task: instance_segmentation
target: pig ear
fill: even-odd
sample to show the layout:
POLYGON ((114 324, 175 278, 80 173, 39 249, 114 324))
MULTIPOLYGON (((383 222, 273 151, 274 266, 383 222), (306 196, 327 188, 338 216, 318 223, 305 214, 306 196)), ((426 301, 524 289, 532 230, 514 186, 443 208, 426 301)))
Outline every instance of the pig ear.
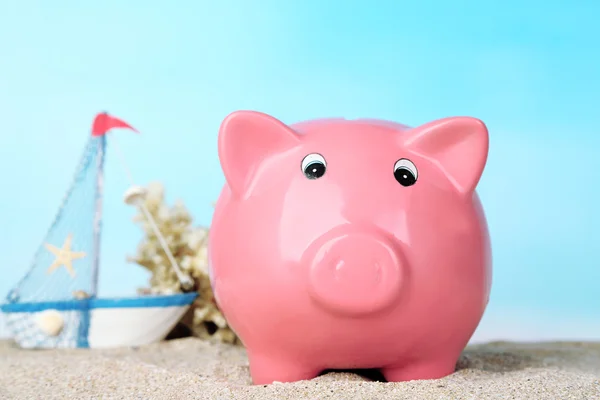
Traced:
POLYGON ((446 174, 458 191, 464 194, 473 193, 482 174, 487 160, 488 150, 488 131, 484 123, 478 119, 467 117, 452 117, 438 120, 410 130, 405 145, 412 150, 436 163, 446 174))
POLYGON ((292 129, 280 121, 266 114, 250 111, 237 111, 226 117, 219 130, 218 149, 220 161, 226 180, 233 193, 239 196, 243 196, 249 191, 251 183, 259 166, 265 159, 274 154, 292 148, 299 142, 299 138, 292 129))

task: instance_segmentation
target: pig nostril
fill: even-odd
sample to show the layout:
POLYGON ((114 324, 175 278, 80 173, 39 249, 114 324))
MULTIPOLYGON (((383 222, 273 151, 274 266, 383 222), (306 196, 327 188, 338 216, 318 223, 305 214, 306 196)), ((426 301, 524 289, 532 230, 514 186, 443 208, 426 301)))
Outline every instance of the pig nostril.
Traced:
POLYGON ((378 284, 379 283, 382 281, 382 269, 380 264, 379 263, 375 263, 375 280, 378 284))

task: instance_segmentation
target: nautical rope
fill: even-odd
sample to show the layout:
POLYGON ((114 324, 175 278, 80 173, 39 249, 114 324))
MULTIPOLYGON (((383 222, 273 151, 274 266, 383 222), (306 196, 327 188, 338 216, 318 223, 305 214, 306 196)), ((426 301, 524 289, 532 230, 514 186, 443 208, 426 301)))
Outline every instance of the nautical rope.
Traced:
MULTIPOLYGON (((164 237, 158 227, 155 220, 144 203, 140 202, 138 205, 147 219, 154 233, 157 237, 161 246, 167 257, 180 283, 183 290, 186 291, 192 289, 194 284, 193 280, 188 275, 183 273, 169 248, 169 247, 164 237)), ((127 164, 116 139, 115 135, 110 134, 111 136, 111 144, 113 145, 130 185, 135 186, 132 174, 127 164)))

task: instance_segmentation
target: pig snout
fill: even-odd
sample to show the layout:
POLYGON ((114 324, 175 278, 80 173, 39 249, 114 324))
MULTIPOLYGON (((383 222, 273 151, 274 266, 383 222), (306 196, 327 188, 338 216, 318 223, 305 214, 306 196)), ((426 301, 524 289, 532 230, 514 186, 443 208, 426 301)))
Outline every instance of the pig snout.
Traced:
POLYGON ((374 313, 392 305, 400 294, 405 263, 400 250, 394 240, 379 232, 337 229, 321 237, 310 246, 307 253, 309 272, 309 291, 312 298, 318 304, 333 313, 354 315, 374 313))

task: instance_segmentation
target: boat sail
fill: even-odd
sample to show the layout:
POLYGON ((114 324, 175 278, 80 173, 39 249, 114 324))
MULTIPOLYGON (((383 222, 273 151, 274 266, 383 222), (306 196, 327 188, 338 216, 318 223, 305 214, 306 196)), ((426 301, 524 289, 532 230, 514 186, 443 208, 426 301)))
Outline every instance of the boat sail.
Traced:
MULTIPOLYGON (((101 298, 97 297, 102 223, 102 208, 104 177, 104 168, 108 134, 112 130, 118 128, 137 131, 126 122, 107 113, 100 113, 95 118, 91 133, 77 168, 74 178, 44 239, 34 256, 31 265, 23 277, 9 293, 4 304, 0 308, 4 315, 6 325, 14 341, 22 348, 76 348, 132 346, 146 344, 163 339, 184 314, 198 295, 193 290, 191 279, 181 272, 158 228, 149 213, 144 213, 149 220, 182 284, 183 293, 159 296, 138 296, 127 298, 101 298)), ((123 157, 121 161, 132 185, 125 198, 126 203, 143 208, 144 189, 136 187, 123 157)))

